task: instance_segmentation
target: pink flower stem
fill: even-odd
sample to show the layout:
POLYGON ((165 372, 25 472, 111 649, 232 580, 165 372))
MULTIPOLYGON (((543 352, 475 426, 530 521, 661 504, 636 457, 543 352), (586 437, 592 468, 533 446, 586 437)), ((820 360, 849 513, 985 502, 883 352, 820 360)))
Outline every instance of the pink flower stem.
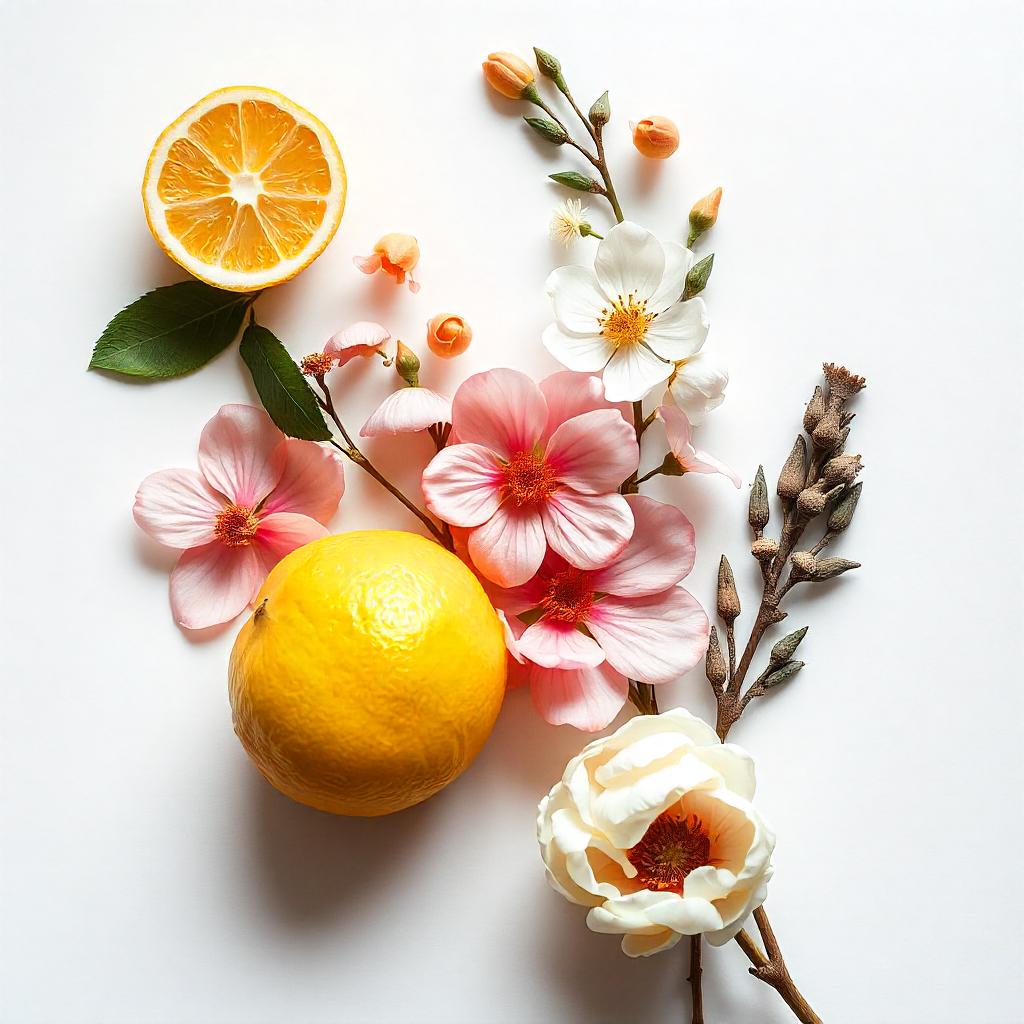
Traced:
POLYGON ((360 450, 346 430, 335 408, 331 394, 322 376, 314 378, 324 394, 323 400, 317 396, 318 402, 323 410, 328 414, 337 427, 345 442, 344 446, 332 438, 331 444, 372 477, 423 523, 435 539, 449 551, 454 551, 454 545, 451 533, 446 524, 439 528, 435 522, 382 474, 360 450))

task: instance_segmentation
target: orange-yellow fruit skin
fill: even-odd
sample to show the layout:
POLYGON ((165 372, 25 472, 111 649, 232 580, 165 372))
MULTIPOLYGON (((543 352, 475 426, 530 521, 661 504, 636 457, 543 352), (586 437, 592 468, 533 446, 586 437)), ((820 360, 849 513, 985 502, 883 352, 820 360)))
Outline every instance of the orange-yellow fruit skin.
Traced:
POLYGON ((501 705, 505 688, 506 652, 501 624, 478 580, 458 558, 422 536, 392 531, 362 531, 325 537, 291 553, 271 572, 255 603, 256 611, 238 633, 229 664, 229 693, 235 731, 255 766, 275 788, 298 802, 335 814, 373 816, 391 813, 424 801, 455 779, 476 756, 489 735, 501 705))

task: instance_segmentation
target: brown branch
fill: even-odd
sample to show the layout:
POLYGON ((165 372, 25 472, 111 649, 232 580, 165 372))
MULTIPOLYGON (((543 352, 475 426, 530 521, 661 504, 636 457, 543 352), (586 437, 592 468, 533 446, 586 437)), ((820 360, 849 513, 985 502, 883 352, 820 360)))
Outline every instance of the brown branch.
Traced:
POLYGON ((690 969, 688 979, 691 987, 692 1003, 691 1024, 704 1024, 702 985, 702 936, 698 934, 690 937, 690 969))

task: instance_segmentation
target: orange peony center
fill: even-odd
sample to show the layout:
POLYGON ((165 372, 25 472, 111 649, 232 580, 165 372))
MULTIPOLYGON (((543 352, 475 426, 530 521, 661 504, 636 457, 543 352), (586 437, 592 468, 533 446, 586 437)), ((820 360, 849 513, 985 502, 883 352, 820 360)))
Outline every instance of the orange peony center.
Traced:
POLYGON ((627 852, 627 858, 638 871, 637 879, 645 888, 656 891, 672 891, 682 895, 684 879, 692 870, 710 863, 710 840, 701 821, 693 815, 681 816, 676 809, 664 812, 652 823, 639 843, 627 852))
POLYGON ((549 618, 575 625, 585 620, 593 604, 594 594, 587 572, 570 567, 554 575, 549 582, 547 590, 541 602, 541 606, 549 618))
POLYGON ((257 532, 260 520, 252 508, 230 504, 217 515, 214 527, 215 536, 228 546, 234 547, 247 545, 251 543, 257 532))
POLYGON ((557 482, 554 472, 542 457, 530 452, 518 452, 504 465, 504 488, 507 494, 517 506, 537 504, 547 498, 557 489, 557 482))

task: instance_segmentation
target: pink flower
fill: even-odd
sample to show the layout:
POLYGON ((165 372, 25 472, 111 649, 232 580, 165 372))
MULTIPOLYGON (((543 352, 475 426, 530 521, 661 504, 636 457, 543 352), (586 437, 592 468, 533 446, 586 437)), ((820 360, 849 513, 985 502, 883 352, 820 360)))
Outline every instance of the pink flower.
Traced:
POLYGON ((741 478, 725 464, 708 453, 694 447, 691 442, 692 431, 690 422, 685 413, 673 405, 665 404, 658 409, 658 415, 665 424, 669 449, 675 457, 684 471, 711 474, 717 473, 726 476, 738 489, 741 485, 741 478))
POLYGON ((385 398, 360 429, 360 436, 367 437, 424 431, 433 425, 450 423, 452 416, 452 402, 426 387, 403 387, 385 398))
POLYGON ((695 553, 693 526, 677 508, 642 495, 627 497, 636 524, 632 538, 620 554, 596 570, 580 570, 550 551, 536 576, 523 586, 492 597, 508 619, 507 643, 514 657, 534 663, 530 673, 531 696, 540 714, 552 724, 570 724, 587 731, 602 729, 614 718, 627 699, 629 678, 657 685, 674 680, 698 663, 706 652, 709 629, 707 616, 697 600, 678 584, 692 569, 695 553))
POLYGON ((638 448, 634 432, 619 408, 600 398, 600 380, 571 373, 557 373, 538 386, 528 376, 508 368, 473 375, 460 386, 453 400, 453 433, 459 441, 440 452, 423 472, 422 487, 428 509, 451 525, 470 528, 467 550, 481 574, 504 588, 523 584, 538 571, 548 546, 573 566, 585 569, 601 567, 623 549, 632 533, 633 519, 629 506, 616 489, 638 466, 638 448))
POLYGON ((391 340, 391 334, 381 325, 375 322, 359 321, 333 335, 324 347, 324 354, 334 358, 338 366, 342 366, 357 356, 369 357, 378 353, 385 357, 388 355, 386 349, 391 340))
POLYGON ((263 410, 243 405, 226 405, 203 427, 198 452, 199 470, 171 469, 154 473, 143 481, 136 496, 133 512, 137 524, 159 543, 183 550, 170 576, 170 601, 175 620, 185 628, 198 629, 233 620, 253 599, 270 569, 289 552, 328 533, 324 525, 335 512, 344 489, 343 466, 331 451, 311 441, 286 438, 263 410))

